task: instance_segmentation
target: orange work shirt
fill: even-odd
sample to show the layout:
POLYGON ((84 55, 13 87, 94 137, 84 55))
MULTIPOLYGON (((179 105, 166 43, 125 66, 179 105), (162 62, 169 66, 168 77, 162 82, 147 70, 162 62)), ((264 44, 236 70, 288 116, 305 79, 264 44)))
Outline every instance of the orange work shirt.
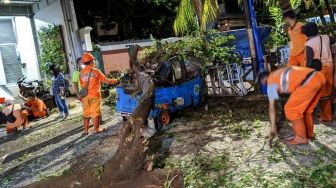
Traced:
POLYGON ((25 105, 26 106, 30 108, 32 113, 35 118, 41 118, 47 116, 47 108, 45 104, 42 100, 37 98, 38 99, 31 99, 26 102, 25 105))
POLYGON ((90 71, 92 70, 88 87, 88 94, 87 96, 95 98, 96 97, 100 97, 101 95, 101 83, 115 84, 117 81, 114 79, 108 79, 99 69, 95 68, 91 65, 87 65, 84 69, 80 71, 80 82, 81 88, 85 88, 87 84, 89 77, 90 71))
POLYGON ((267 83, 268 87, 272 87, 272 85, 275 85, 277 89, 278 93, 292 93, 296 88, 300 87, 302 82, 313 69, 305 67, 292 66, 289 71, 288 70, 287 75, 284 74, 286 70, 290 68, 286 67, 278 69, 273 72, 271 72, 267 80, 267 83))
POLYGON ((302 28, 303 24, 299 22, 297 22, 294 26, 289 28, 288 31, 289 36, 290 40, 290 56, 296 56, 303 52, 305 47, 305 44, 307 40, 307 36, 302 33, 302 28))

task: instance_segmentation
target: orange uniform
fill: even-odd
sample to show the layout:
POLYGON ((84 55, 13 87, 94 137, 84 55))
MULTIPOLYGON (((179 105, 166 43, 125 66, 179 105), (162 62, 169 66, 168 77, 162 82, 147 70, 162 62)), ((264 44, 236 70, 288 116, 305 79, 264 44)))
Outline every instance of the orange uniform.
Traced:
POLYGON ((4 113, 6 117, 12 113, 13 110, 13 115, 15 119, 15 121, 13 122, 9 122, 7 121, 6 127, 7 133, 11 133, 15 131, 18 127, 22 125, 24 129, 25 128, 28 128, 28 110, 24 109, 21 109, 21 105, 19 104, 8 105, 5 109, 3 109, 2 113, 4 113))
POLYGON ((292 27, 289 28, 288 32, 290 40, 290 54, 288 62, 288 66, 300 66, 305 67, 305 59, 304 52, 305 44, 307 40, 307 36, 302 33, 302 28, 303 24, 299 22, 295 22, 297 23, 292 27))
POLYGON ((282 68, 277 70, 271 73, 270 74, 267 81, 268 93, 269 99, 277 99, 277 97, 274 97, 274 89, 279 93, 291 93, 290 97, 285 106, 285 114, 287 119, 291 121, 296 136, 303 140, 303 142, 307 142, 307 137, 314 137, 314 133, 313 112, 315 107, 320 99, 325 82, 325 79, 322 73, 317 72, 312 69, 304 67, 300 67, 292 66, 294 67, 282 68))
POLYGON ((84 69, 80 71, 80 80, 81 88, 85 88, 87 84, 89 77, 90 71, 92 70, 88 87, 88 95, 82 99, 84 115, 85 118, 91 118, 89 117, 95 118, 101 115, 101 84, 102 82, 111 84, 115 84, 118 82, 114 79, 107 79, 105 75, 98 69, 97 69, 90 65, 87 65, 84 69))
POLYGON ((30 98, 25 104, 25 106, 29 107, 31 109, 29 115, 31 115, 35 118, 42 118, 47 116, 47 108, 45 104, 41 99, 35 98, 30 98))
MULTIPOLYGON (((326 79, 326 84, 324 89, 322 93, 322 97, 329 97, 332 95, 333 91, 333 80, 334 82, 333 71, 334 71, 332 55, 330 47, 330 38, 326 35, 321 35, 321 38, 318 36, 315 37, 310 39, 306 42, 306 46, 310 47, 313 51, 313 59, 320 59, 321 56, 321 58, 322 68, 321 73, 323 73, 326 79), (322 39, 322 49, 321 46, 321 41, 322 39)), ((332 121, 333 119, 332 104, 332 99, 329 99, 321 101, 321 108, 322 114, 321 119, 324 121, 332 121)))
POLYGON ((90 119, 92 116, 94 128, 96 133, 101 133, 104 129, 99 128, 100 124, 101 110, 101 83, 103 82, 114 85, 118 83, 118 80, 112 79, 107 79, 105 75, 98 69, 95 68, 94 57, 92 54, 87 52, 83 54, 82 59, 81 58, 83 64, 86 65, 84 69, 80 71, 80 83, 82 90, 87 88, 87 95, 82 97, 82 102, 84 121, 84 135, 88 134, 90 119))

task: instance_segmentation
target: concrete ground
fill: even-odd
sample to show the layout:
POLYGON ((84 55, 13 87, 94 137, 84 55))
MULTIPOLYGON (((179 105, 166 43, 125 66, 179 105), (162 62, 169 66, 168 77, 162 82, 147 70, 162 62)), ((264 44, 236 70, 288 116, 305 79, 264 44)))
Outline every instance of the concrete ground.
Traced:
MULTIPOLYGON (((0 131, 0 187, 18 187, 53 176, 57 176, 64 173, 68 173, 68 169, 75 170, 88 166, 93 166, 102 164, 112 157, 117 148, 118 132, 121 125, 112 111, 110 107, 103 106, 103 118, 106 122, 103 126, 108 130, 98 135, 92 133, 87 136, 82 136, 83 127, 82 126, 82 110, 78 102, 76 107, 70 110, 70 117, 64 121, 55 120, 56 113, 45 119, 29 123, 34 127, 24 130, 19 130, 19 132, 14 134, 6 135, 4 127, 0 131)), ((92 126, 89 131, 93 132, 92 126)))

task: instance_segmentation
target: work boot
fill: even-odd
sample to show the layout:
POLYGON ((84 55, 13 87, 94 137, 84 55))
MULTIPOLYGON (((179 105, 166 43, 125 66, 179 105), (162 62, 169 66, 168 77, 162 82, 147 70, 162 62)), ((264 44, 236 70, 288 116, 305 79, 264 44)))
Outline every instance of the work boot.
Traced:
POLYGON ((314 123, 313 116, 310 112, 309 114, 305 114, 304 118, 306 129, 307 137, 313 139, 315 137, 314 134, 314 123))
POLYGON ((96 134, 100 133, 106 130, 99 127, 100 125, 100 117, 97 117, 93 119, 93 124, 95 131, 96 134))
POLYGON ((84 130, 83 135, 88 135, 90 120, 90 118, 84 118, 84 130))
POLYGON ((287 142, 289 145, 293 145, 306 144, 308 143, 307 135, 304 120, 303 118, 300 119, 291 121, 293 130, 294 130, 295 135, 293 139, 292 139, 287 142))

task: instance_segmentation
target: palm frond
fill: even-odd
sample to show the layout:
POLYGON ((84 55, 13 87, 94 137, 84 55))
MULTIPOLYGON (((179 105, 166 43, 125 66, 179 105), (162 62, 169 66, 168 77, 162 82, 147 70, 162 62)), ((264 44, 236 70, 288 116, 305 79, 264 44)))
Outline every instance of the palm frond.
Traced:
POLYGON ((313 0, 303 0, 304 4, 305 4, 305 8, 308 9, 313 8, 315 6, 315 2, 314 4, 313 0))
POLYGON ((194 24, 195 18, 195 13, 193 5, 193 0, 181 0, 179 5, 177 15, 175 19, 173 28, 176 35, 182 34, 188 31, 188 29, 193 22, 194 24))
POLYGON ((204 3, 203 7, 203 11, 201 20, 201 24, 200 26, 203 31, 207 30, 206 29, 207 24, 211 21, 215 20, 217 16, 217 12, 219 8, 217 0, 205 0, 204 3))
POLYGON ((278 7, 279 5, 279 0, 267 0, 267 3, 265 3, 269 6, 267 7, 278 7))
POLYGON ((302 1, 303 0, 290 0, 291 5, 294 10, 295 10, 301 5, 302 1))

